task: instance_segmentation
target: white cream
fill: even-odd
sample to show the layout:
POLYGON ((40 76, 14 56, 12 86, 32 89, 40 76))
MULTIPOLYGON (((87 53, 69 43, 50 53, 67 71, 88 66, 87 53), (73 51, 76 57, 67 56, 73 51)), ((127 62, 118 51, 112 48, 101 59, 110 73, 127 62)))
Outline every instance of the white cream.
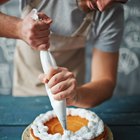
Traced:
POLYGON ((104 130, 104 125, 102 120, 93 112, 88 110, 77 108, 67 108, 67 115, 75 116, 79 116, 88 120, 89 121, 87 126, 81 128, 81 129, 74 133, 68 130, 65 131, 63 135, 56 133, 55 135, 49 134, 47 133, 48 129, 48 127, 43 124, 47 121, 48 121, 56 116, 54 111, 48 111, 47 113, 39 115, 34 121, 31 126, 31 127, 33 130, 34 135, 40 139, 41 140, 75 140, 89 140, 94 138, 100 135, 104 130))

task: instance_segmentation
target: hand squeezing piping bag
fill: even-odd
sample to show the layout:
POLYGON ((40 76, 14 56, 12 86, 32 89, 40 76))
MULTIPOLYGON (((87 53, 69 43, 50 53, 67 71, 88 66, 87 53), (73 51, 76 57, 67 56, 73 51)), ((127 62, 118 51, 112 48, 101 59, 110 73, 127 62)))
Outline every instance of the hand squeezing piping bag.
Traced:
MULTIPOLYGON (((58 117, 58 120, 60 121, 60 125, 61 124, 63 129, 66 130, 66 100, 64 100, 58 101, 54 99, 50 89, 46 83, 45 86, 47 92, 52 106, 55 112, 57 117, 58 117)), ((57 69, 57 66, 55 60, 52 55, 49 51, 40 51, 40 56, 41 62, 43 69, 44 73, 48 73, 49 69, 52 67, 57 69)), ((33 9, 33 13, 32 18, 35 20, 39 20, 37 13, 37 10, 35 9, 33 9)))
MULTIPOLYGON (((66 129, 66 100, 64 100, 58 101, 53 98, 51 91, 48 86, 49 85, 45 84, 45 87, 51 102, 51 104, 61 124, 64 130, 66 129)), ((43 69, 45 73, 48 73, 48 71, 51 67, 56 68, 57 68, 56 63, 53 57, 49 51, 40 51, 40 56, 43 69)))

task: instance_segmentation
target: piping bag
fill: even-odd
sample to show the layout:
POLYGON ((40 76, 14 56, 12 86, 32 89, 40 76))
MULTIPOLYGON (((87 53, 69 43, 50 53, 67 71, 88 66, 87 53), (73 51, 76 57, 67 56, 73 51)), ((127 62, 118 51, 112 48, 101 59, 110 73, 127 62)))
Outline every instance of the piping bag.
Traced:
MULTIPOLYGON (((60 123, 63 129, 65 130, 67 129, 66 122, 66 100, 63 100, 59 101, 54 99, 50 89, 46 83, 45 86, 45 87, 49 97, 51 104, 56 115, 57 116, 60 123)), ((44 73, 48 73, 49 69, 52 67, 57 69, 57 65, 55 60, 49 50, 47 51, 40 51, 40 57, 42 66, 44 73)), ((33 9, 32 12, 33 13, 32 18, 35 20, 39 20, 39 18, 37 14, 37 9, 33 9)))

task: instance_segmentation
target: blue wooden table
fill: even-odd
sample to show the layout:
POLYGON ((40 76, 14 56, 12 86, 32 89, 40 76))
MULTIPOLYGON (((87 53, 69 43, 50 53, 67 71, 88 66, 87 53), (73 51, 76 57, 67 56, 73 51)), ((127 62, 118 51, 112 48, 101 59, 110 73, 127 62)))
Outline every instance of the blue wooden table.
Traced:
MULTIPOLYGON (((0 96, 0 140, 20 140, 23 130, 33 121, 35 117, 41 113, 45 112, 52 109, 50 105, 49 99, 45 96, 41 97, 20 97, 4 96, 0 96)), ((140 140, 140 96, 128 96, 124 97, 115 97, 99 106, 95 108, 90 109, 96 112, 111 129, 113 133, 114 137, 115 140, 140 140)))

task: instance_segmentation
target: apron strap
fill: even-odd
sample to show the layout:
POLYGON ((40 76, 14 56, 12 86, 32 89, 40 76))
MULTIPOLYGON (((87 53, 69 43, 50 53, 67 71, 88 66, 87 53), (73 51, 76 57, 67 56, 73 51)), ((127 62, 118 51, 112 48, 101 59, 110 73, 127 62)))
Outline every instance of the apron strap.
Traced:
POLYGON ((87 14, 80 26, 71 36, 79 35, 83 35, 83 36, 87 37, 88 34, 91 28, 92 23, 95 17, 95 13, 97 12, 94 11, 92 12, 87 13, 87 14))

